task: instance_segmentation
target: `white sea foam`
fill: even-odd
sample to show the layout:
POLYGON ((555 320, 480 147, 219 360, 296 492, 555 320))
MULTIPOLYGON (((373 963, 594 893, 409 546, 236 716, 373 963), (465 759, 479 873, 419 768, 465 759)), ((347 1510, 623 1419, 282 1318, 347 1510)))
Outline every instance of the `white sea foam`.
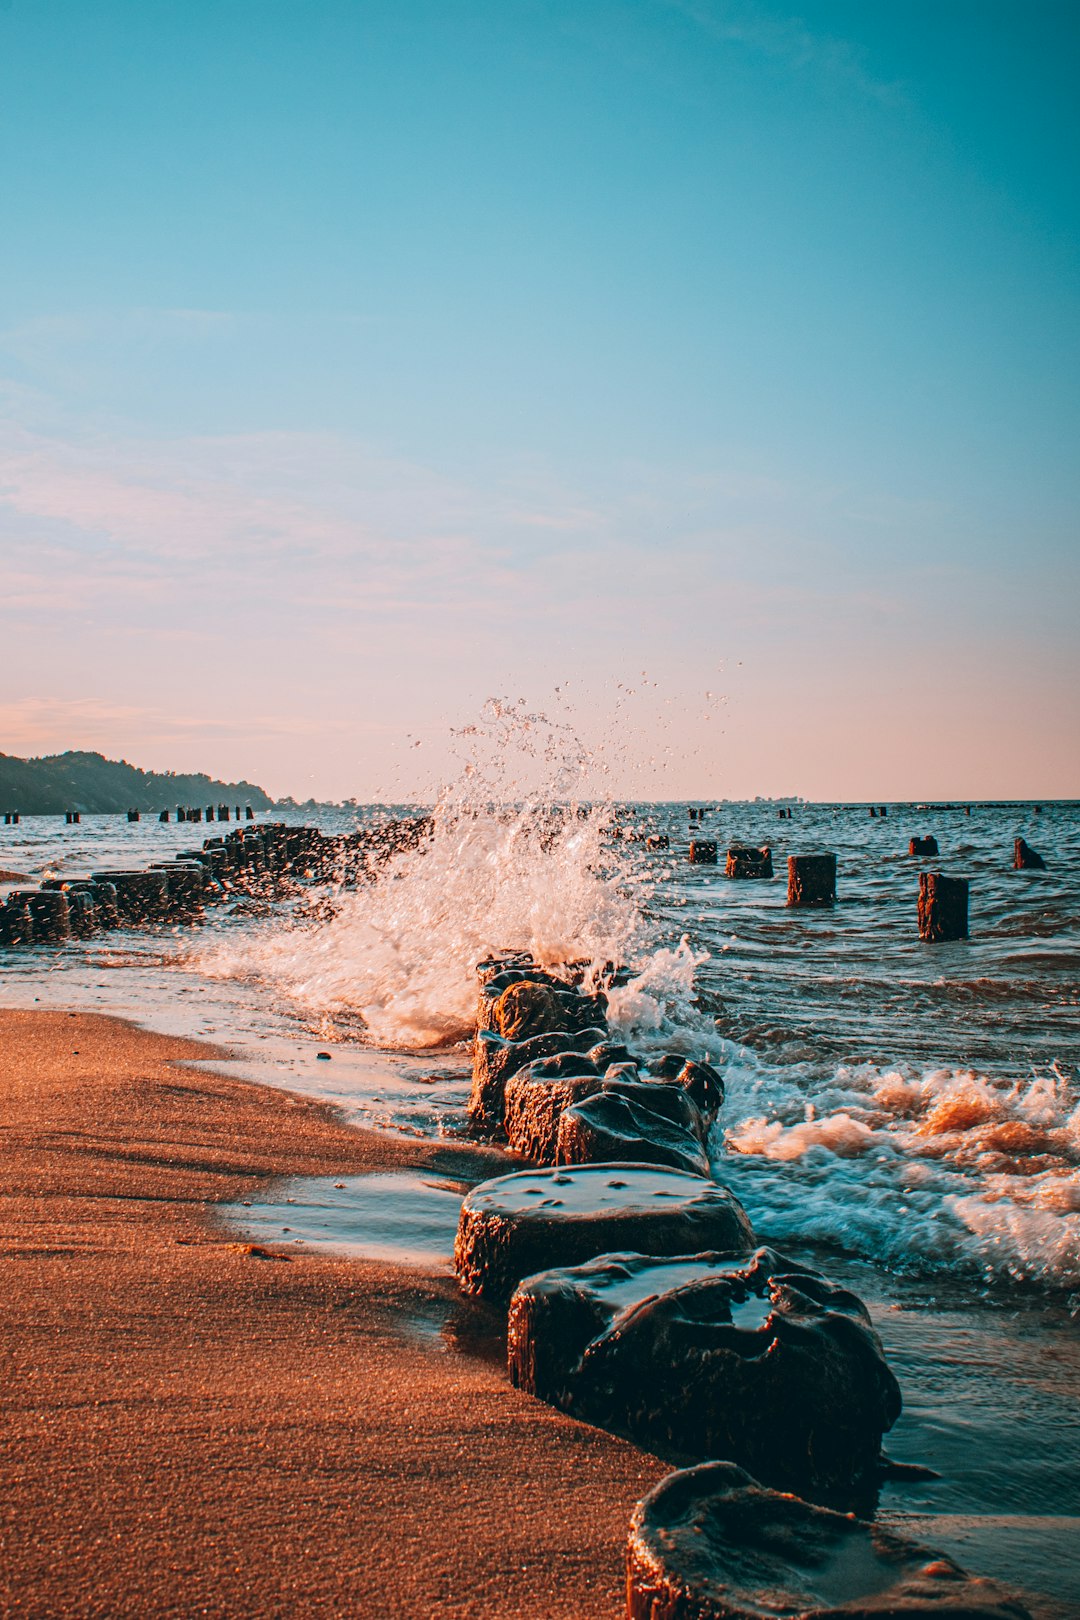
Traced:
MULTIPOLYGON (((722 1040, 698 1004, 694 980, 710 958, 680 907, 685 895, 716 896, 701 877, 641 861, 639 846, 609 837, 615 808, 605 801, 602 776, 568 729, 514 705, 492 703, 480 723, 460 734, 461 775, 437 797, 431 838, 395 858, 374 885, 336 895, 337 915, 323 924, 269 927, 197 956, 200 971, 262 980, 313 1024, 325 1019, 357 1025, 371 1044, 399 1051, 447 1047, 470 1034, 476 995, 475 963, 495 950, 529 950, 543 966, 579 959, 628 967, 632 977, 609 991, 611 1029, 645 1056, 671 1049, 724 1062, 728 1096, 713 1143, 715 1173, 738 1192, 762 1236, 781 1245, 807 1241, 834 1245, 898 1269, 926 1272, 947 1268, 1074 1288, 1080 1281, 1080 1111, 1071 1079, 1052 1070, 1010 1084, 972 1068, 870 1063, 827 1066, 812 1037, 782 1044, 809 1054, 797 1063, 722 1040)), ((776 938, 761 945, 761 961, 789 994, 795 979, 776 924, 776 938)), ((731 931, 717 896, 696 919, 715 943, 731 931)), ((722 1000, 736 967, 719 948, 709 977, 722 1000)), ((956 978, 960 1002, 985 981, 956 978)), ((779 1023, 789 1031, 801 1009, 779 1023)))
POLYGON ((660 1039, 674 1029, 681 1043, 705 1051, 713 1028, 693 1007, 693 972, 708 956, 683 941, 663 946, 647 910, 649 884, 640 867, 612 855, 610 805, 583 795, 591 785, 591 759, 565 726, 493 701, 483 721, 460 734, 465 759, 459 777, 440 793, 433 814, 432 836, 394 859, 373 885, 339 894, 334 918, 317 927, 271 929, 198 953, 198 969, 217 977, 252 976, 268 982, 311 1017, 343 1015, 361 1020, 371 1042, 384 1047, 413 1050, 453 1044, 471 1033, 476 995, 475 964, 495 950, 528 950, 543 967, 586 958, 598 973, 608 962, 631 969, 633 981, 611 993, 611 1025, 621 1036, 660 1039), (546 778, 541 790, 518 795, 539 764, 546 778))
POLYGON ((713 1153, 716 1172, 741 1194, 761 1232, 777 1243, 805 1240, 836 1245, 901 1270, 924 1271, 954 1268, 1066 1288, 1080 1284, 1080 1114, 1066 1079, 1050 1073, 1022 1085, 1001 1083, 969 1069, 924 1071, 840 1066, 828 1080, 808 1071, 763 1065, 751 1053, 731 1051, 727 1072, 729 1097, 713 1153))

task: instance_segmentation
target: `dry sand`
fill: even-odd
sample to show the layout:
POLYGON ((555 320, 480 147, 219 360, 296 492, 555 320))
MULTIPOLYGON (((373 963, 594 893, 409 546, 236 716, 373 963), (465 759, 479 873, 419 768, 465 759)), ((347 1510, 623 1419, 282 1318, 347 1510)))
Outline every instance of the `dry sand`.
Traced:
POLYGON ((179 1064, 206 1059, 213 1049, 93 1015, 0 1011, 2 1380, 0 1439, 0 1613, 24 1616, 474 1616, 617 1617, 622 1611, 624 1541, 632 1504, 666 1469, 658 1461, 512 1390, 496 1360, 454 1350, 453 1342, 480 1342, 489 1321, 442 1276, 307 1254, 260 1258, 229 1238, 212 1205, 265 1193, 267 1178, 288 1173, 329 1175, 440 1164, 440 1148, 351 1130, 313 1102, 179 1064))

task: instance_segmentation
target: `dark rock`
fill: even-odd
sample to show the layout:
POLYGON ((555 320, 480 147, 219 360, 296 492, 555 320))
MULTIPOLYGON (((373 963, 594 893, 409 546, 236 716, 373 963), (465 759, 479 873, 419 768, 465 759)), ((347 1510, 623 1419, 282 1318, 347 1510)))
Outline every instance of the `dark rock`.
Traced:
POLYGON ((723 1079, 713 1066, 703 1061, 691 1060, 679 1053, 668 1053, 649 1067, 653 1077, 665 1080, 674 1080, 686 1090, 705 1118, 707 1125, 711 1125, 724 1101, 725 1091, 723 1079))
POLYGON ((1029 1611, 1002 1586, 966 1575, 951 1559, 878 1526, 767 1489, 729 1462, 711 1462, 666 1476, 637 1506, 631 1521, 627 1560, 627 1620, 1032 1620, 1029 1611))
POLYGON ((613 1066, 604 1072, 603 1090, 626 1097, 655 1112, 689 1132, 703 1143, 708 1133, 709 1123, 685 1087, 676 1081, 667 1081, 639 1075, 635 1069, 626 1074, 619 1071, 625 1066, 613 1066))
POLYGON ((532 1063, 509 1078, 505 1089, 503 1125, 510 1147, 535 1164, 554 1164, 560 1119, 565 1109, 601 1088, 602 1078, 585 1056, 570 1051, 532 1063))
POLYGON ((711 1168, 700 1138, 688 1127, 640 1101, 642 1091, 682 1093, 661 1083, 635 1085, 629 1096, 627 1083, 617 1083, 566 1107, 558 1121, 554 1156, 557 1163, 571 1165, 624 1161, 666 1165, 697 1175, 708 1176, 711 1168))
POLYGON ((511 1366, 545 1368, 545 1398, 592 1423, 627 1434, 649 1449, 736 1461, 770 1485, 847 1507, 871 1501, 877 1486, 881 1436, 900 1415, 900 1393, 864 1306, 853 1294, 767 1250, 761 1250, 741 1266, 711 1267, 689 1280, 675 1272, 675 1286, 665 1285, 664 1266, 639 1255, 604 1255, 592 1265, 527 1278, 511 1306, 511 1342, 526 1347, 512 1352, 511 1366), (597 1320, 603 1325, 584 1339, 583 1329, 597 1320), (565 1325, 577 1322, 576 1337, 565 1325))
POLYGON ((788 880, 787 905, 791 907, 810 907, 832 905, 836 898, 836 854, 828 853, 817 855, 788 857, 788 880))
POLYGON ((725 869, 725 874, 728 878, 749 879, 768 879, 773 877, 773 866, 770 846, 763 846, 759 848, 736 845, 728 848, 725 869))
POLYGON ((1013 868, 1019 870, 1046 870, 1046 861, 1040 854, 1030 847, 1022 837, 1017 837, 1014 844, 1014 853, 1013 868))
POLYGON ((969 885, 966 879, 952 878, 940 873, 921 873, 919 877, 918 922, 920 939, 929 942, 942 942, 966 939, 969 933, 968 922, 969 885))
POLYGON ((467 1111, 472 1130, 481 1132, 501 1130, 505 1100, 505 1087, 509 1077, 534 1061, 568 1051, 585 1052, 592 1067, 599 1072, 602 1066, 597 1060, 595 1054, 609 1049, 597 1043, 603 1032, 597 1028, 574 1032, 562 1029, 515 1042, 508 1041, 494 1031, 480 1029, 473 1041, 473 1080, 467 1111))
POLYGON ((750 1253, 756 1244, 752 1229, 740 1202, 726 1189, 709 1180, 656 1166, 615 1164, 522 1172, 488 1181, 472 1189, 463 1202, 455 1247, 455 1266, 464 1291, 506 1303, 522 1277, 557 1266, 575 1265, 608 1251, 629 1249, 641 1254, 695 1254, 707 1249, 750 1253))

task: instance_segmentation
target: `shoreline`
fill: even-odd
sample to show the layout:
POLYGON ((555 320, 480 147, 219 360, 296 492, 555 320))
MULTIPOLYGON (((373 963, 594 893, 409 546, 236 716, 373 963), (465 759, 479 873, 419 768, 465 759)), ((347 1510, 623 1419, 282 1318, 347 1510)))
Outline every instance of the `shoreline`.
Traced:
POLYGON ((5 1094, 3 1283, 7 1305, 0 1331, 7 1385, 0 1453, 0 1606, 19 1615, 326 1614, 354 1607, 393 1616, 614 1616, 622 1611, 625 1539, 633 1504, 669 1467, 625 1442, 572 1420, 514 1390, 492 1356, 455 1353, 452 1344, 484 1344, 492 1319, 438 1272, 245 1243, 225 1230, 216 1206, 264 1193, 278 1177, 442 1168, 469 1155, 481 1176, 496 1169, 485 1150, 385 1136, 343 1124, 329 1104, 221 1074, 227 1052, 194 1040, 158 1036, 106 1015, 0 1009, 5 1094))

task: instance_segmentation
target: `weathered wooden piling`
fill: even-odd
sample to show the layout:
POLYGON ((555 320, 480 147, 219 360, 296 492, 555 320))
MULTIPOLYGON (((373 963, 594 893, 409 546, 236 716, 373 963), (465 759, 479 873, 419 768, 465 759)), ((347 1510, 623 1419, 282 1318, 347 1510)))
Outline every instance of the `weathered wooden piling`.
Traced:
POLYGON ((16 901, 24 901, 32 921, 33 929, 32 937, 35 943, 60 943, 70 936, 70 915, 67 897, 61 890, 16 890, 10 898, 16 901))
POLYGON ((908 852, 909 856, 926 857, 939 855, 939 847, 936 838, 932 835, 925 836, 917 836, 910 839, 908 852))
POLYGON ((66 891, 69 910, 70 932, 77 937, 84 938, 91 936, 98 927, 95 903, 86 888, 72 887, 66 891))
POLYGON ((136 823, 140 821, 140 812, 136 809, 129 809, 127 812, 127 821, 130 823, 136 823))
POLYGON ((763 846, 758 848, 738 845, 728 848, 725 869, 727 878, 748 879, 769 879, 773 877, 773 866, 770 846, 763 846))
POLYGON ((649 835, 646 840, 646 847, 652 850, 665 849, 670 846, 670 839, 669 835, 663 834, 649 835))
POLYGON ((1016 837, 1014 845, 1014 851, 1013 868, 1017 870, 1046 870, 1046 861, 1042 856, 1028 845, 1023 837, 1016 837))
POLYGON ((14 892, 9 894, 0 909, 0 939, 9 946, 28 945, 34 943, 34 926, 32 914, 24 894, 14 892))
POLYGON ((969 898, 969 884, 967 879, 950 877, 940 873, 919 873, 918 922, 920 939, 929 942, 944 942, 969 938, 968 910, 969 898))
POLYGON ((836 897, 836 856, 832 853, 814 855, 794 856, 788 857, 788 880, 787 903, 788 907, 817 907, 834 904, 836 897))
POLYGON ((695 840, 690 842, 688 859, 690 864, 705 864, 716 865, 718 861, 718 847, 715 840, 695 840))

